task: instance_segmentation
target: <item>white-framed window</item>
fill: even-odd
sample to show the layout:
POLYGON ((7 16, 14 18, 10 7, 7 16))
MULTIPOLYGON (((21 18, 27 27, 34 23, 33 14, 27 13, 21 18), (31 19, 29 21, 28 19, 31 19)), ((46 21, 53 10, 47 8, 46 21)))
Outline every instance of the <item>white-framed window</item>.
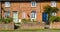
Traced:
POLYGON ((36 11, 32 11, 30 15, 31 20, 32 19, 36 19, 36 11))
POLYGON ((32 1, 31 3, 31 7, 36 7, 36 1, 32 1))
POLYGON ((5 7, 10 7, 10 2, 5 2, 5 7))
POLYGON ((55 1, 51 1, 51 7, 56 7, 56 2, 55 1))
POLYGON ((4 18, 8 18, 10 15, 9 11, 4 11, 4 18))
POLYGON ((56 12, 52 12, 52 16, 56 16, 56 12))
POLYGON ((26 13, 24 12, 22 12, 22 19, 25 19, 26 17, 26 13))

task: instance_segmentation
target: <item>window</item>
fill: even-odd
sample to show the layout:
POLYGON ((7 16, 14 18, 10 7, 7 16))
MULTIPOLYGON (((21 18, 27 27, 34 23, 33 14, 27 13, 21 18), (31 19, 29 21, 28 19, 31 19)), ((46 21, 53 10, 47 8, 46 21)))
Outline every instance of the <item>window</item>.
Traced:
POLYGON ((31 7, 36 7, 36 2, 34 1, 31 2, 31 7))
POLYGON ((8 18, 10 15, 9 11, 4 11, 4 18, 8 18))
POLYGON ((22 14, 22 19, 26 18, 26 13, 24 11, 22 14))
POLYGON ((30 19, 35 19, 36 17, 36 12, 34 11, 32 11, 30 17, 32 18, 30 19))
POLYGON ((5 2, 5 7, 10 7, 10 2, 5 2))
POLYGON ((51 7, 56 7, 56 2, 55 1, 51 1, 51 7))
POLYGON ((53 11, 52 16, 56 16, 56 13, 54 12, 53 11))

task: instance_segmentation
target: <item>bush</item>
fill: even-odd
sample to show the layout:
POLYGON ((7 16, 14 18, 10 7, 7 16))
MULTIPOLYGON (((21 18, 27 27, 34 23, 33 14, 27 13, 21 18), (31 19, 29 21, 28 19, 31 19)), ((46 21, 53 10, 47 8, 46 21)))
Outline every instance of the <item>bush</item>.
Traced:
POLYGON ((24 23, 31 22, 31 20, 29 19, 22 19, 23 24, 24 23))
POLYGON ((7 18, 8 23, 12 22, 14 20, 11 18, 7 18))
POLYGON ((57 18, 53 21, 57 22, 60 22, 60 17, 56 17, 57 18))
POLYGON ((56 16, 53 16, 49 18, 49 21, 54 21, 56 18, 56 16))
POLYGON ((60 17, 54 16, 52 16, 52 18, 51 16, 49 20, 53 22, 60 22, 60 17))
POLYGON ((1 23, 1 18, 0 21, 1 23))
POLYGON ((27 19, 27 22, 31 22, 31 19, 27 19))
POLYGON ((24 23, 26 23, 26 19, 24 19, 20 20, 24 23))
POLYGON ((32 22, 33 23, 33 22, 36 23, 41 23, 39 22, 34 19, 33 18, 31 22, 31 20, 32 19, 22 19, 22 21, 20 22, 27 23, 32 22))
POLYGON ((1 22, 6 23, 7 23, 7 19, 2 18, 1 21, 1 22))
POLYGON ((9 17, 7 18, 3 18, 2 17, 1 22, 5 23, 9 23, 13 21, 13 19, 9 17))

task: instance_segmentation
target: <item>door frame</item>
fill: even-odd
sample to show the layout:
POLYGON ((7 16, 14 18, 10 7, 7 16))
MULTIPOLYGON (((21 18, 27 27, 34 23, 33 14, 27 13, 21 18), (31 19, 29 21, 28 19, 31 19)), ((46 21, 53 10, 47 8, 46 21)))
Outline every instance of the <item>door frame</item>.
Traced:
POLYGON ((18 11, 13 11, 12 12, 12 17, 14 17, 13 14, 15 12, 17 13, 17 22, 12 21, 15 23, 18 23, 18 11))
POLYGON ((42 21, 45 22, 48 20, 48 16, 46 12, 43 12, 42 13, 42 21), (46 17, 44 21, 43 18, 44 20, 43 16, 44 18, 43 13, 45 13, 46 17))

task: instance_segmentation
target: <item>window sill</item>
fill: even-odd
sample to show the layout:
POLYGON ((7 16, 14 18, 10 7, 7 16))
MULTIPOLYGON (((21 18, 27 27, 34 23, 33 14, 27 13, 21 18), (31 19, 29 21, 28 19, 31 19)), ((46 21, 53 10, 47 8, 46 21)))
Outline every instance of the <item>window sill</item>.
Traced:
POLYGON ((36 8, 36 6, 31 6, 32 8, 36 8))
POLYGON ((37 19, 35 18, 30 18, 33 19, 37 19))
POLYGON ((11 6, 5 6, 5 8, 9 8, 11 6))

